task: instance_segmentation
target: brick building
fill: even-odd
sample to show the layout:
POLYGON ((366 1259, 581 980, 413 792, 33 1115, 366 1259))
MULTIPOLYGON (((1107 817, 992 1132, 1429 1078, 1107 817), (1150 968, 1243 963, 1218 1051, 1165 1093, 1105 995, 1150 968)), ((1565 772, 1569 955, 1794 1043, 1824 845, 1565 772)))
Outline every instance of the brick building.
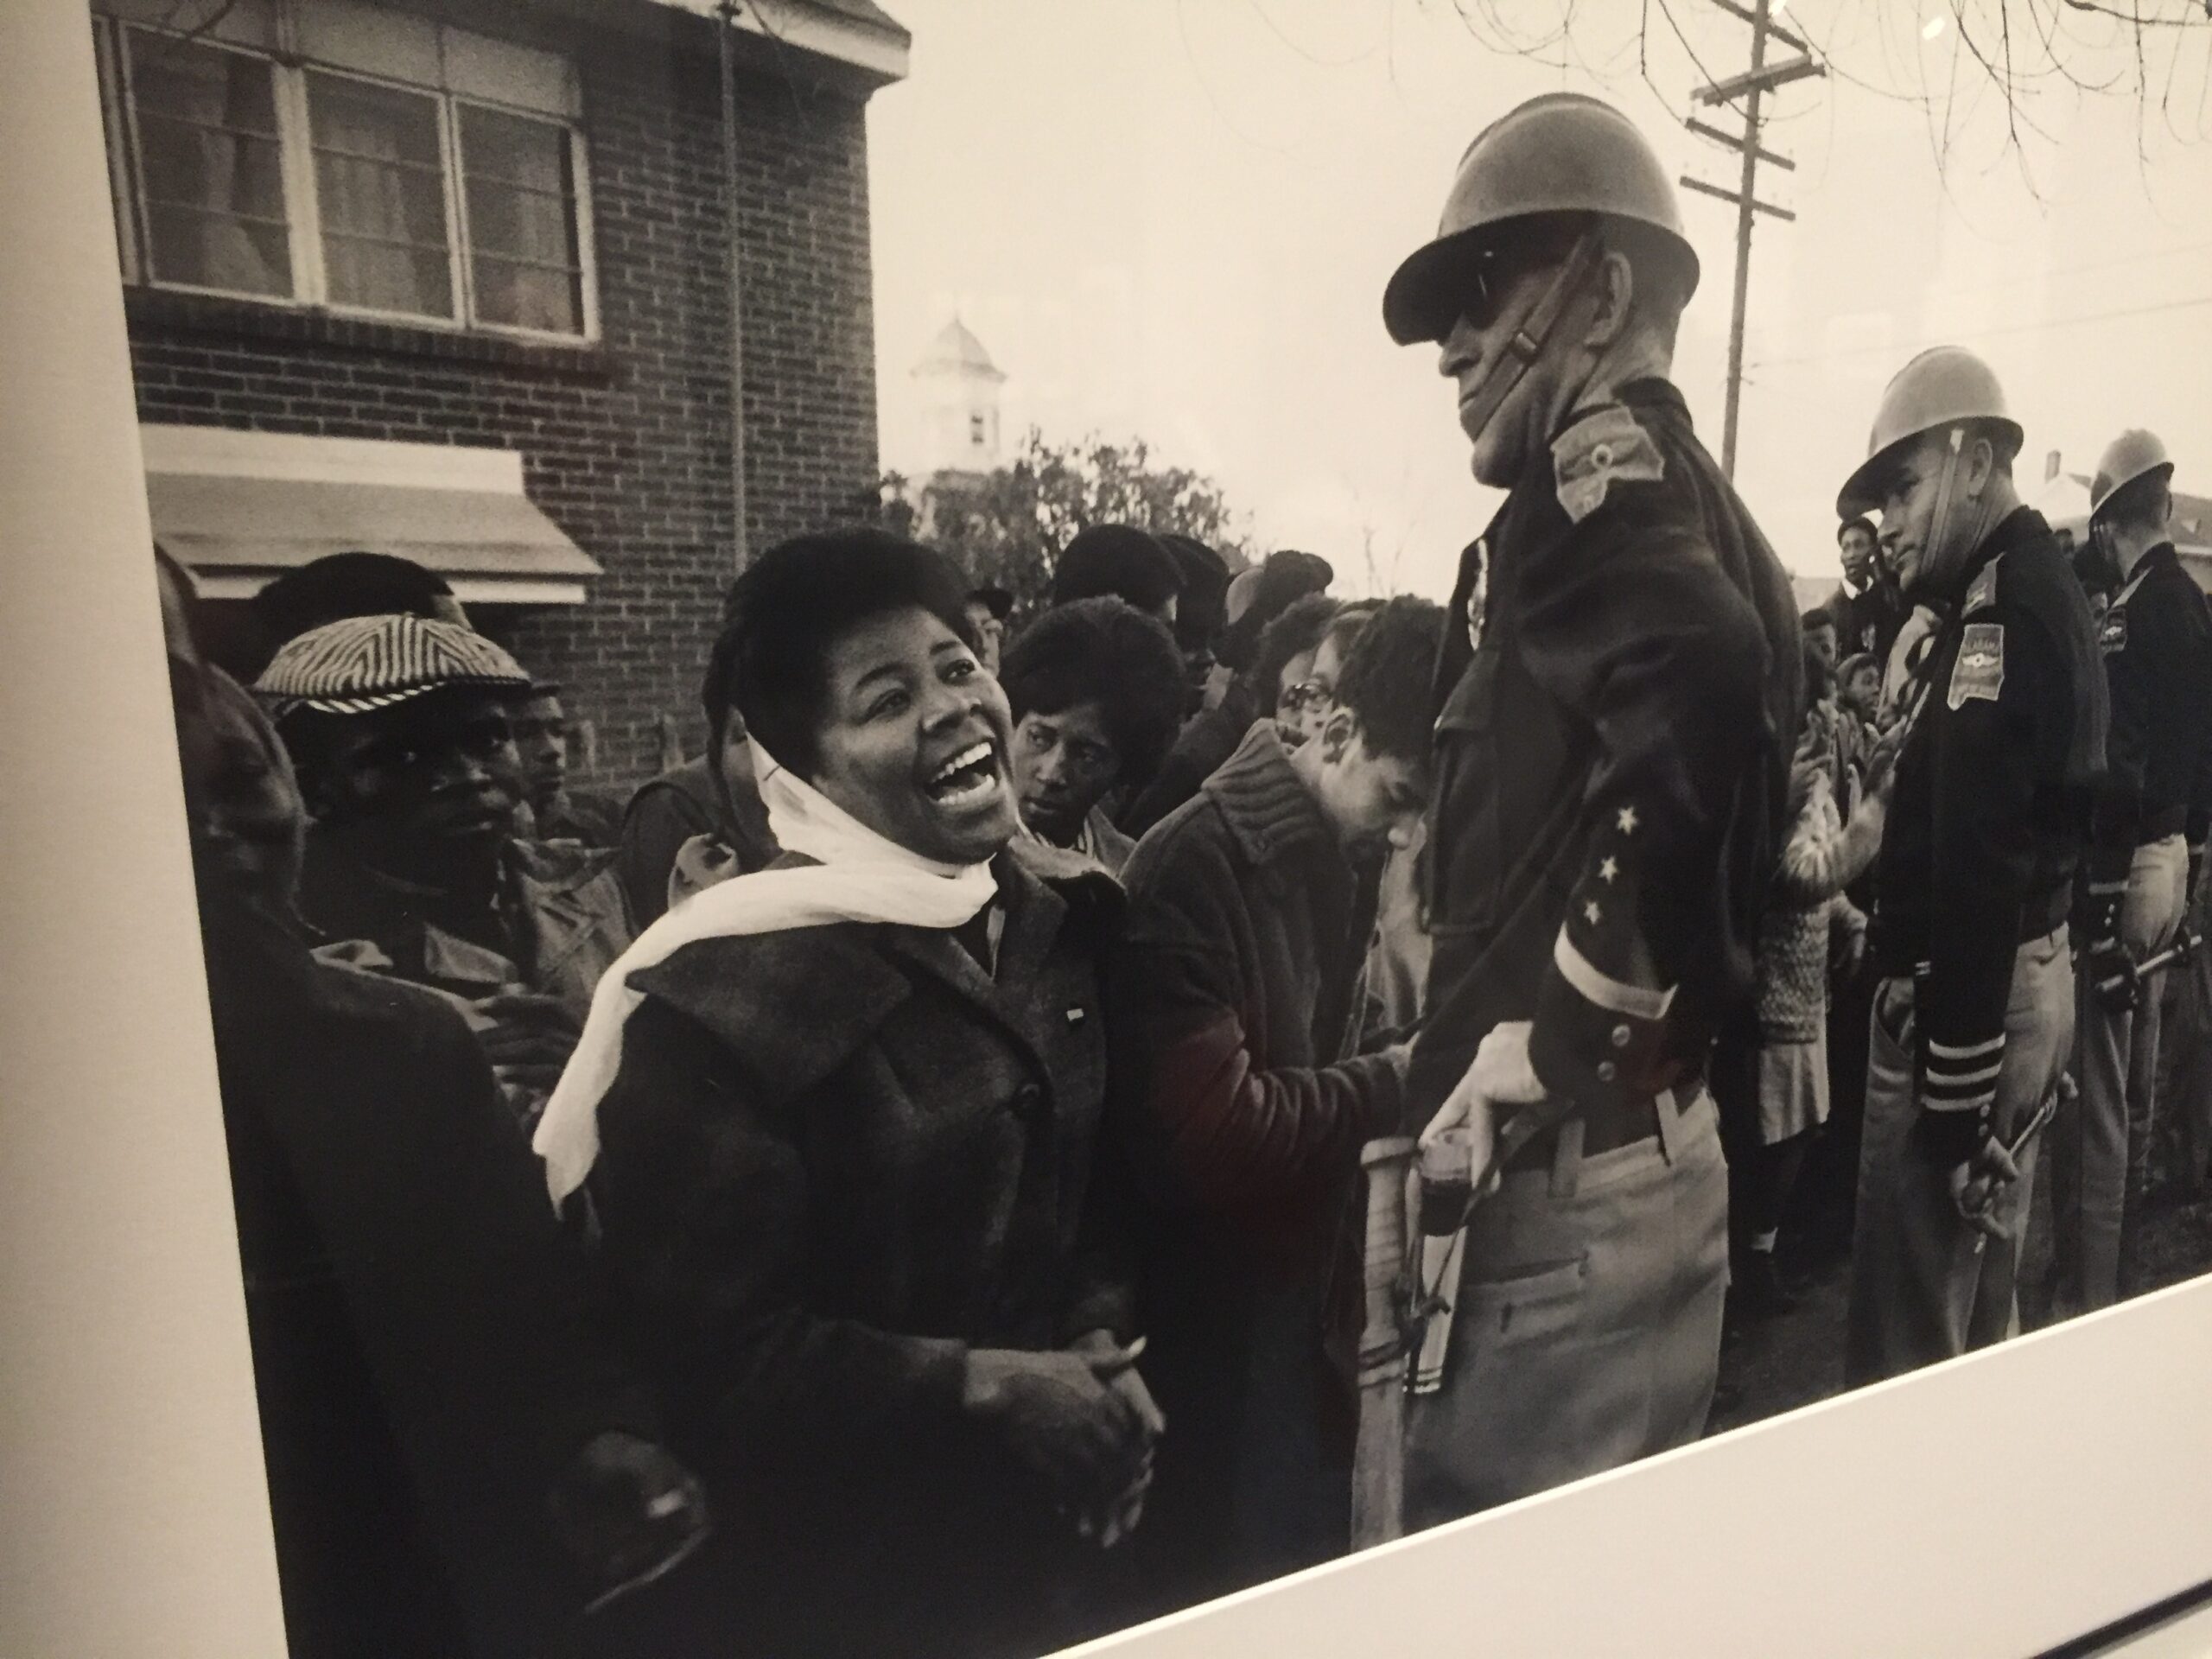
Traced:
POLYGON ((877 475, 865 100, 905 72, 908 35, 868 0, 744 0, 731 31, 734 167, 728 168, 715 0, 94 0, 129 323, 156 532, 218 601, 244 598, 279 570, 353 546, 404 554, 443 572, 483 627, 567 690, 591 776, 626 780, 654 768, 668 716, 696 748, 696 685, 734 561, 730 245, 738 246, 745 533, 752 548, 849 513, 877 475))

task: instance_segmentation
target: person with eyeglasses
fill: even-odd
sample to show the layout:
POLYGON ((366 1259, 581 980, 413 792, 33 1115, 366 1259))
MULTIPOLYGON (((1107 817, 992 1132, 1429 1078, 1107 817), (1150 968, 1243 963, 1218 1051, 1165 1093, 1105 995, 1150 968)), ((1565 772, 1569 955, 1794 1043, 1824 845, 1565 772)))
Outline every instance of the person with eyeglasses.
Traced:
POLYGON ((1802 673, 1796 609, 1784 569, 1697 436, 1669 371, 1677 323, 1698 278, 1669 171, 1634 124, 1597 99, 1556 92, 1529 100, 1491 124, 1464 154, 1436 236, 1399 265, 1382 299, 1385 327, 1399 344, 1437 344, 1479 482, 1509 493, 1488 529, 1463 555, 1436 679, 1436 792, 1429 821, 1427 899, 1434 940, 1427 1004, 1408 1079, 1408 1124, 1423 1130, 1425 1173, 1460 1149, 1470 1202, 1437 1294, 1452 1310, 1433 1323, 1406 1421, 1405 1523, 1435 1524, 1697 1439, 1717 1380, 1727 1262, 1726 1174, 1706 1072, 1715 1032, 1751 995, 1758 931, 1780 854, 1802 673))
POLYGON ((1281 670, 1282 683, 1276 706, 1276 723, 1284 741, 1294 747, 1320 734, 1337 702, 1337 689, 1345 657, 1369 618, 1379 608, 1381 601, 1357 601, 1338 605, 1310 653, 1302 653, 1281 670))

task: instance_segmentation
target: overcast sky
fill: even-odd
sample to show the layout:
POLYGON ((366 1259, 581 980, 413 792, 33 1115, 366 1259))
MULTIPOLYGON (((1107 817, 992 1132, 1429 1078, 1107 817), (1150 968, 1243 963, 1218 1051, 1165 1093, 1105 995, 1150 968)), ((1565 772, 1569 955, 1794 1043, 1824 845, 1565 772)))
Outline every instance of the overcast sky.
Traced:
MULTIPOLYGON (((1643 127, 1674 170, 1732 185, 1732 156, 1683 130, 1700 56, 1719 73, 1744 66, 1750 30, 1700 0, 1671 0, 1688 47, 1655 20, 1645 86, 1634 41, 1643 0, 1582 0, 1567 68, 1517 57, 1469 15, 1535 27, 1556 5, 1498 0, 892 0, 914 38, 911 76, 870 105, 877 339, 885 465, 912 465, 917 445, 912 364, 957 311, 1010 377, 1002 394, 1008 436, 1033 423, 1052 438, 1143 435, 1163 457, 1216 475, 1264 546, 1301 545, 1331 556, 1350 585, 1440 593, 1491 500, 1472 481, 1433 348, 1395 348, 1380 326, 1380 291, 1395 262, 1432 232, 1456 159, 1482 124, 1531 93, 1562 86, 1607 95, 1643 127)), ((1761 196, 1796 211, 1796 223, 1761 219, 1755 243, 1738 484, 1788 565, 1808 575, 1834 570, 1834 494, 1862 449, 1881 385, 1914 349, 1947 340, 1974 346, 1995 364, 2029 436, 2021 482, 2035 499, 2050 448, 2082 473, 2121 426, 2152 425, 2177 453, 2183 489, 2212 490, 2212 143, 2203 142, 2209 27, 2168 32, 2154 48, 2148 117, 2131 95, 2087 96, 2048 76, 2026 105, 2025 163, 2005 151, 2004 109, 1946 27, 1926 37, 1904 0, 1796 0, 1789 16, 1848 73, 1784 88, 1767 143, 1796 158, 1796 173, 1762 172, 1761 196), (1942 115, 1855 82, 1899 93, 1955 85, 1948 166, 1937 167, 1942 115)), ((1719 451, 1734 226, 1733 208, 1685 192, 1683 212, 1705 273, 1684 325, 1675 372, 1710 447, 1719 451)), ((2084 79, 2133 76, 2133 57, 2097 20, 2075 17, 2070 60, 2084 79)))

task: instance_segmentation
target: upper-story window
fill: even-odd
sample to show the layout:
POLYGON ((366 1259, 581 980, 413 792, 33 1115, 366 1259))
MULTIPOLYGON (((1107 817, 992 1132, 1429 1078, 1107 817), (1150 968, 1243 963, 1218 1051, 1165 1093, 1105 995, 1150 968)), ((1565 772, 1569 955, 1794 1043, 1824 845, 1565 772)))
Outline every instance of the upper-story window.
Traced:
POLYGON ((111 161, 127 275, 136 282, 392 319, 578 338, 596 334, 581 99, 573 66, 555 56, 347 0, 98 0, 111 161))

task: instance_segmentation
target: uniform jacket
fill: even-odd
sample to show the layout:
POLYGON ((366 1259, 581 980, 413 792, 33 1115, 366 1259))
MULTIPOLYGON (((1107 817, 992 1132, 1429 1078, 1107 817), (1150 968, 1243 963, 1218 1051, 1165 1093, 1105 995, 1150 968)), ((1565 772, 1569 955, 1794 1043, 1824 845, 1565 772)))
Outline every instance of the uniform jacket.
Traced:
POLYGON ((991 976, 949 931, 855 923, 695 943, 631 977, 645 999, 627 1025, 620 1072, 598 1111, 602 1147, 589 1183, 602 1230, 602 1260, 639 1352, 661 1386, 681 1444, 727 1498, 732 1556, 749 1576, 757 1652, 904 1651, 899 1618, 958 1651, 963 1620, 1038 1596, 1033 1553, 1073 1534, 1008 1451, 968 1422, 961 1404, 969 1347, 1052 1348, 1097 1327, 1130 1333, 1127 1281, 1092 1176, 1108 1066, 1098 964, 1119 913, 1119 889, 1090 864, 1020 842, 996 861, 1005 918, 991 976))
POLYGON ((2172 543, 2164 542, 2146 553, 2096 626, 2109 694, 2108 771, 2095 798, 2089 874, 2092 891, 2124 891, 2134 849, 2145 842, 2185 830, 2190 845, 2202 845, 2212 809, 2212 617, 2202 593, 2181 568, 2172 543))
POLYGON ((503 849, 496 914, 463 933, 454 918, 440 917, 440 894, 365 868, 325 833, 310 832, 299 901, 303 916, 329 939, 372 944, 397 976, 471 999, 518 988, 561 1000, 582 1021, 600 976, 632 940, 628 906, 607 853, 570 844, 512 839, 503 849))
POLYGON ((1463 558, 1450 629, 1439 671, 1438 784, 1428 833, 1433 969, 1410 1088, 1416 1125, 1458 1082, 1484 1034, 1503 1020, 1533 1020, 1530 1057, 1553 1101, 1583 1103, 1645 1096, 1699 1071, 1720 1019, 1748 1008, 1758 933, 1779 854, 1802 692, 1800 627, 1786 574, 1694 435, 1679 392, 1662 380, 1623 387, 1620 404, 1582 410, 1516 486, 1488 531, 1463 558))
POLYGON ((1401 1058, 1356 1054, 1364 1008, 1363 963, 1375 922, 1375 879, 1355 871, 1269 723, 1258 723, 1193 798, 1148 832, 1126 868, 1130 916, 1112 967, 1117 1115, 1148 1200, 1141 1295, 1156 1390, 1174 1437, 1162 1450, 1155 1511, 1163 1571, 1186 1575, 1192 1594, 1217 1593, 1344 1548, 1359 1281, 1353 1231, 1360 1145, 1401 1117, 1401 1058))
POLYGON ((1961 571, 1923 669, 1926 696, 1897 762, 1895 791, 1877 870, 1873 954, 1884 975, 1916 974, 1915 1029, 1924 1131, 1948 1162, 1971 1156, 1993 1103, 2017 947, 2064 924, 2088 817, 2089 793, 2104 770, 2108 710, 2089 611, 2069 563, 2039 514, 2022 506, 1995 526, 1961 571))

